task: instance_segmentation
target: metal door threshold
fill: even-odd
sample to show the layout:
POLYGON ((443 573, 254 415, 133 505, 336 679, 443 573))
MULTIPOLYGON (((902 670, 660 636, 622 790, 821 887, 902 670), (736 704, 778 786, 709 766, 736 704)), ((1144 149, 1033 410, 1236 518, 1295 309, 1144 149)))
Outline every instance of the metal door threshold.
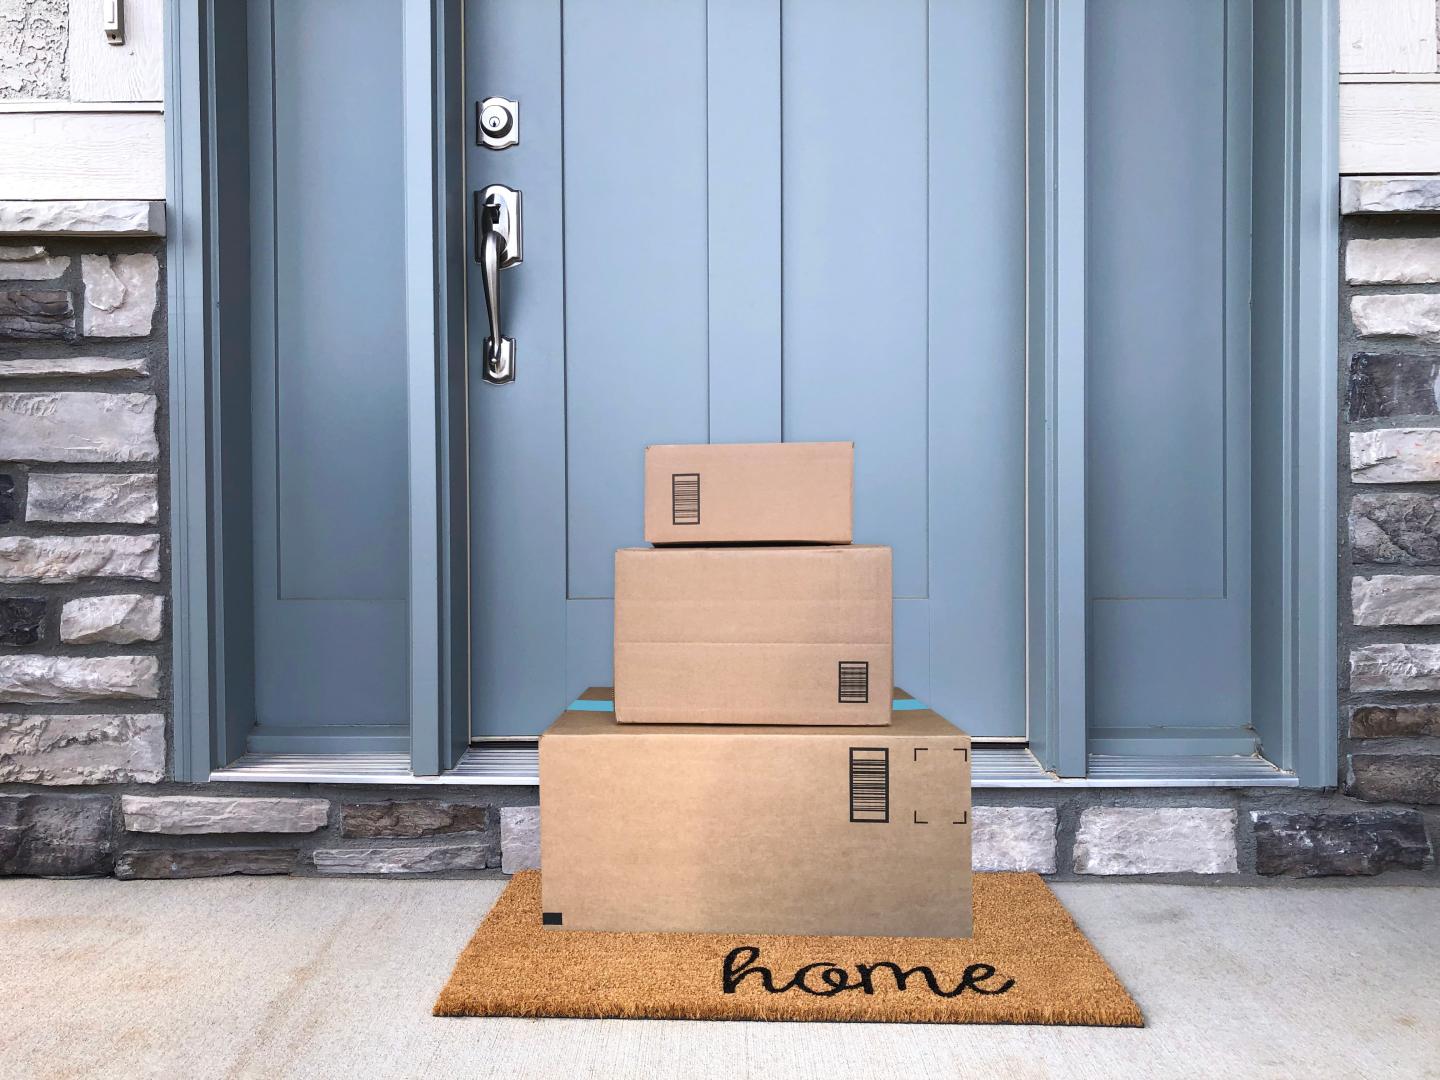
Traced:
MULTIPOLYGON (((1012 746, 977 746, 973 753, 972 786, 981 789, 1264 787, 1298 787, 1298 778, 1258 756, 1090 755, 1088 775, 1082 778, 1060 778, 1044 771, 1027 748, 1012 746)), ((538 782, 538 744, 534 741, 511 741, 472 745, 455 768, 437 776, 412 776, 407 753, 397 752, 307 754, 252 753, 211 774, 211 781, 318 783, 408 786, 447 785, 537 786, 538 782)))

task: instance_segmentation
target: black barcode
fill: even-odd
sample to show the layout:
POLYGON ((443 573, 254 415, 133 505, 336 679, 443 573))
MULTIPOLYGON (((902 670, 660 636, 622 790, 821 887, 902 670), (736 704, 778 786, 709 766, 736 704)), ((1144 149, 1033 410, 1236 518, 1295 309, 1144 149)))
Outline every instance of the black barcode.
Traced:
POLYGON ((838 665, 838 700, 840 704, 868 703, 868 661, 840 661, 838 665))
POLYGON ((700 525, 700 475, 695 473, 672 474, 672 524, 677 525, 700 525))
POLYGON ((881 747, 850 747, 849 755, 850 822, 889 823, 888 749, 881 747))

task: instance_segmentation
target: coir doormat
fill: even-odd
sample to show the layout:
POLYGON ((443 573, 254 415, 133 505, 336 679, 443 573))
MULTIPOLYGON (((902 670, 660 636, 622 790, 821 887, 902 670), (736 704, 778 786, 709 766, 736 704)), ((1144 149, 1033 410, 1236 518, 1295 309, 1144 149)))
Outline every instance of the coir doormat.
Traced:
POLYGON ((1040 1024, 1143 1027, 1141 1010, 1038 875, 1008 873, 974 875, 975 935, 969 939, 774 936, 757 934, 607 933, 542 929, 539 871, 516 874, 462 953, 433 1010, 436 1016, 481 1016, 1040 1024))

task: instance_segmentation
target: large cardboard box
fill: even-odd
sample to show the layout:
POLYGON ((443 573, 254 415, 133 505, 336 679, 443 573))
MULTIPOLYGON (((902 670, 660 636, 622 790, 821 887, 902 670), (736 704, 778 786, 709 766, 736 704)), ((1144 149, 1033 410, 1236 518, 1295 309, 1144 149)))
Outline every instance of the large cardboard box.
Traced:
POLYGON ((541 856, 544 924, 563 930, 673 931, 966 937, 971 931, 970 739, 942 717, 901 695, 890 726, 876 729, 683 726, 640 727, 617 724, 605 707, 608 691, 590 690, 540 737, 541 856))
POLYGON ((616 552, 614 676, 618 719, 623 723, 883 725, 888 722, 892 671, 891 551, 887 546, 626 548, 616 552))
POLYGON ((745 444, 652 445, 645 452, 645 539, 653 544, 750 542, 847 544, 852 540, 854 447, 852 443, 773 443, 745 444))

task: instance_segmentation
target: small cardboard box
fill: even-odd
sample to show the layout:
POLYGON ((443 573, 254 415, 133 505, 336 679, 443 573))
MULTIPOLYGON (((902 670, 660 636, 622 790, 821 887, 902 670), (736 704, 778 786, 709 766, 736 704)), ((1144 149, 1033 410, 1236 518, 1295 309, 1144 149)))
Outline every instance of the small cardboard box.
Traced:
POLYGON ((969 937, 971 926, 970 739, 948 721, 900 693, 891 724, 879 729, 619 725, 605 708, 608 690, 590 690, 539 739, 543 923, 558 929, 969 937))
POLYGON ((652 544, 733 542, 846 544, 852 541, 854 443, 773 443, 745 444, 652 445, 645 452, 645 539, 652 544))
POLYGON ((889 722, 892 679, 891 548, 847 545, 810 547, 622 548, 616 554, 614 676, 618 719, 623 723, 883 725, 889 722))

